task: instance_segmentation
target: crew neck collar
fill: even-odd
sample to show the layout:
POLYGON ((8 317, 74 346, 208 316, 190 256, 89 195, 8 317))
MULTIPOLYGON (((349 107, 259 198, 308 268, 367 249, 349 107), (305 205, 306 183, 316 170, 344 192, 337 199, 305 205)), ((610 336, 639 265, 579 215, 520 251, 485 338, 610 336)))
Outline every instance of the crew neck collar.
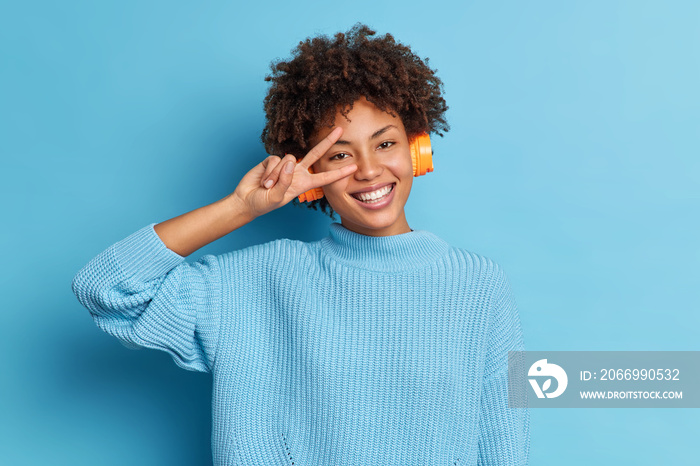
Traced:
POLYGON ((442 239, 430 232, 420 229, 396 235, 375 237, 354 232, 336 222, 329 225, 329 235, 320 241, 321 248, 329 256, 336 261, 354 267, 377 271, 394 272, 419 268, 437 260, 447 252, 449 245, 442 239))

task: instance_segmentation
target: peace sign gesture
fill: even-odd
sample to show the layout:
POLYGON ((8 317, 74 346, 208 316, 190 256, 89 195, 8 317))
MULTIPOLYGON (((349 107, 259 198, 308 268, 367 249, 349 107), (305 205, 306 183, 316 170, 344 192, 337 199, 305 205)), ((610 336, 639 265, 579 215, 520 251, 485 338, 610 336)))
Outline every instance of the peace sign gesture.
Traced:
POLYGON ((241 199, 253 217, 262 215, 285 205, 301 194, 311 189, 327 185, 352 174, 357 168, 356 164, 347 165, 340 168, 324 172, 312 174, 307 170, 330 149, 343 133, 343 129, 338 127, 308 152, 298 164, 294 155, 287 154, 282 158, 275 156, 269 156, 259 164, 252 169, 243 177, 233 194, 241 199))

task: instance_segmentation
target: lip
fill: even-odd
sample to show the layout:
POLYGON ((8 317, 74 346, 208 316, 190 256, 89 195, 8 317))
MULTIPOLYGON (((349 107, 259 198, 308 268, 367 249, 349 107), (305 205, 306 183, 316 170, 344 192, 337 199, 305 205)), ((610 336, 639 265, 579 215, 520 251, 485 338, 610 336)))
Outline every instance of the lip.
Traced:
MULTIPOLYGON (((362 207, 366 209, 372 210, 376 210, 384 208, 392 202, 396 191, 396 185, 387 196, 381 201, 375 203, 369 204, 363 202, 353 196, 349 196, 357 203, 362 207)), ((393 184, 394 183, 389 183, 381 185, 376 186, 381 187, 393 184)), ((379 188, 375 188, 370 190, 374 190, 379 188)), ((359 191, 362 192, 367 192, 365 191, 359 191)))
POLYGON ((365 188, 362 189, 352 193, 350 193, 351 195, 369 192, 376 191, 376 190, 392 184, 394 184, 394 182, 388 182, 386 183, 373 185, 369 187, 365 188))

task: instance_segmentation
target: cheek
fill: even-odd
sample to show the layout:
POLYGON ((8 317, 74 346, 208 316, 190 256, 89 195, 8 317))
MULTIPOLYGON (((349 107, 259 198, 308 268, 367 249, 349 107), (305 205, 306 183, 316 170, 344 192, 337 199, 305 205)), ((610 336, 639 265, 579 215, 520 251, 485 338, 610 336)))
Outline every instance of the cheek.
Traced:
POLYGON ((413 179, 413 174, 412 169, 403 180, 402 192, 405 193, 405 197, 406 195, 407 197, 412 189, 413 179))
POLYGON ((324 195, 329 198, 336 198, 342 196, 345 192, 347 188, 348 183, 347 176, 346 178, 336 181, 327 185, 323 186, 324 195))
POLYGON ((398 176, 405 178, 413 178, 413 168, 411 159, 409 153, 406 156, 396 159, 391 162, 391 168, 394 173, 398 176))

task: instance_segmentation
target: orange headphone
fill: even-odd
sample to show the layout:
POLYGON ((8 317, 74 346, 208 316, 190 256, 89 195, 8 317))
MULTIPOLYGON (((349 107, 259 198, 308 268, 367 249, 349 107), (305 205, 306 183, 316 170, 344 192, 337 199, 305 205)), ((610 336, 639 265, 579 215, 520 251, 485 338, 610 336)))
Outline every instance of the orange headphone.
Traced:
MULTIPOLYGON (((432 152, 429 135, 425 132, 415 137, 410 141, 410 151, 413 167, 414 177, 420 176, 433 171, 432 152)), ((317 187, 305 192, 298 196, 299 202, 309 202, 320 199, 324 196, 323 191, 321 187, 317 187)), ((311 166, 307 171, 314 173, 311 166)), ((299 163, 301 159, 296 161, 299 163)))

